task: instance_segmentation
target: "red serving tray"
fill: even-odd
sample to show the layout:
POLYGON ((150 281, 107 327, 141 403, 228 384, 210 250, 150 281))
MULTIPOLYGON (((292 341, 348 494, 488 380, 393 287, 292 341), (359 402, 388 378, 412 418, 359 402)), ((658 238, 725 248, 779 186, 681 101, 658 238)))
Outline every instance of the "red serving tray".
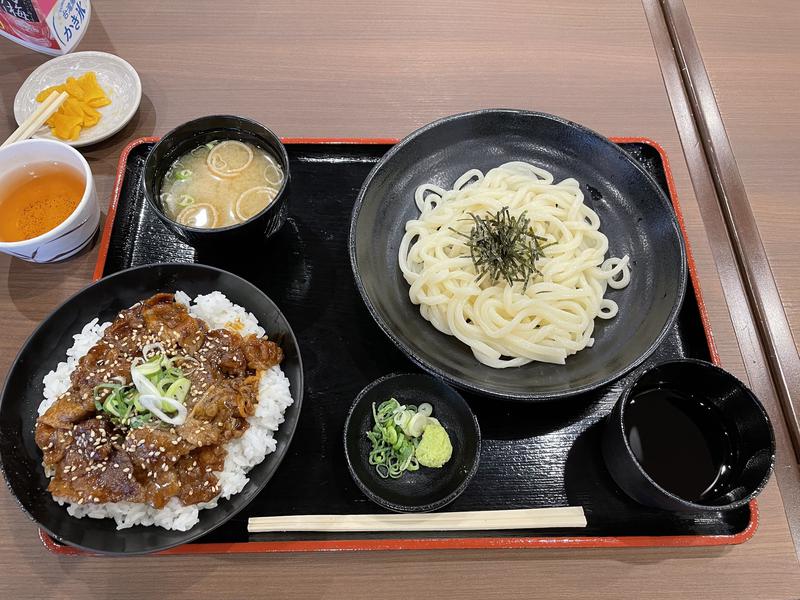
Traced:
MULTIPOLYGON (((652 547, 692 547, 742 544, 753 536, 758 526, 758 504, 754 499, 750 504, 750 522, 741 532, 731 535, 631 536, 607 537, 586 536, 536 537, 431 538, 291 541, 216 543, 195 543, 182 545, 156 554, 165 555, 299 552, 322 551, 411 550, 547 548, 652 547)), ((614 143, 642 143, 650 145, 659 152, 664 166, 670 196, 686 245, 689 273, 694 289, 704 332, 712 361, 719 365, 719 358, 701 291, 695 263, 687 236, 683 217, 666 153, 657 142, 644 137, 611 137, 614 143)), ((128 144, 120 156, 117 173, 107 217, 100 242, 93 280, 101 279, 103 273, 129 152, 139 144, 157 142, 159 137, 141 137, 128 144)), ((283 144, 395 144, 399 140, 390 138, 282 138, 283 144)), ((39 529, 40 539, 46 548, 56 554, 68 556, 89 556, 93 554, 57 542, 44 531, 39 529)))

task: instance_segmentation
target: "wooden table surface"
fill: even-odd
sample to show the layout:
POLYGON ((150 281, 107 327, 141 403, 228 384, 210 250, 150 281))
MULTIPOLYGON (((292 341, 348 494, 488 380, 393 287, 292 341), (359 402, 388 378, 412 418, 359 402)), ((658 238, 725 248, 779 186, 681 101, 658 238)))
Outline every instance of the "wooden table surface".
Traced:
MULTIPOLYGON (((526 0, 498 3, 409 0, 396 6, 370 1, 241 3, 194 1, 124 3, 94 0, 91 26, 79 49, 111 51, 131 62, 140 74, 144 90, 141 108, 130 125, 110 140, 86 150, 103 201, 109 197, 119 151, 132 138, 163 133, 192 116, 222 112, 252 116, 286 136, 400 136, 439 116, 480 107, 516 107, 558 113, 610 136, 648 136, 662 143, 669 155, 723 366, 744 378, 742 362, 680 146, 640 0, 547 2, 526 0)), ((262 596, 314 598, 369 597, 386 593, 422 592, 433 583, 445 597, 645 598, 797 598, 800 594, 800 572, 777 486, 772 482, 760 498, 760 526, 754 538, 741 546, 708 548, 499 551, 461 551, 123 558, 59 558, 42 549, 35 530, 4 487, 0 493, 0 597, 121 597, 150 595, 197 598, 262 596)), ((759 17, 762 28, 754 32, 750 2, 687 2, 739 160, 793 325, 800 328, 800 290, 792 245, 798 217, 792 210, 792 149, 797 150, 797 12, 792 0, 772 3, 775 15, 759 17)), ((1 376, 26 336, 62 300, 89 282, 97 249, 64 264, 39 267, 0 255, 1 376)), ((0 39, 0 133, 12 131, 12 98, 24 78, 45 59, 0 39)))
POLYGON ((684 0, 686 4, 714 90, 771 266, 797 344, 800 339, 800 266, 794 246, 789 240, 795 239, 800 231, 800 213, 796 209, 797 186, 795 182, 796 158, 800 148, 800 71, 798 64, 800 45, 797 28, 800 23, 800 3, 773 0, 760 3, 757 11, 747 2, 731 3, 724 0, 684 0))

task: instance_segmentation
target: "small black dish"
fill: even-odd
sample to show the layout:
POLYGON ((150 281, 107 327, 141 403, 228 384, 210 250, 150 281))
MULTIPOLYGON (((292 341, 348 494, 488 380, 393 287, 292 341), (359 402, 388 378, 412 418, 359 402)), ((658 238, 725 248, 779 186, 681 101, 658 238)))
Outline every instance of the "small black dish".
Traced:
POLYGON ((232 247, 240 248, 242 243, 263 241, 280 229, 286 220, 288 209, 289 160, 285 147, 275 133, 256 121, 242 117, 229 115, 216 115, 201 117, 180 125, 165 135, 152 149, 145 162, 143 180, 145 196, 151 208, 169 228, 185 241, 198 249, 213 249, 219 252, 232 247), (272 202, 254 217, 242 223, 220 228, 199 228, 182 225, 167 217, 163 210, 160 198, 163 179, 170 166, 182 155, 201 145, 216 140, 234 140, 248 142, 267 151, 279 162, 284 173, 283 184, 272 202))
POLYGON ((463 397, 441 380, 422 374, 388 375, 371 383, 358 394, 349 411, 344 429, 345 454, 349 470, 356 484, 368 498, 383 507, 396 512, 427 512, 439 509, 456 499, 466 488, 478 468, 480 451, 480 432, 477 420, 463 397), (413 472, 407 472, 397 479, 382 479, 368 460, 371 445, 365 434, 373 428, 372 402, 377 404, 394 397, 402 404, 418 404, 428 401, 433 407, 433 415, 448 432, 453 448, 452 458, 440 469, 423 467, 413 472))
POLYGON ((775 440, 769 417, 756 396, 734 376, 713 364, 701 360, 685 359, 660 363, 642 372, 622 394, 606 421, 602 442, 602 453, 609 472, 621 489, 640 504, 675 511, 722 511, 741 507, 760 493, 768 482, 775 459, 775 440))
POLYGON ((58 541, 95 553, 124 555, 155 552, 192 541, 220 526, 248 505, 269 482, 286 454, 299 419, 303 392, 303 369, 298 345, 289 323, 279 309, 262 291, 243 279, 228 272, 203 265, 166 263, 133 268, 108 276, 83 289, 50 314, 26 341, 11 367, 0 398, 0 467, 10 490, 29 517, 58 541), (215 508, 200 511, 198 523, 187 531, 168 530, 154 526, 137 526, 117 531, 114 519, 76 518, 69 515, 66 508, 57 504, 47 490, 49 482, 42 467, 42 455, 33 438, 38 406, 43 398, 43 377, 65 359, 65 353, 85 324, 98 317, 100 323, 113 319, 118 312, 157 292, 173 292, 179 289, 192 296, 217 290, 253 314, 272 340, 280 344, 284 352, 283 370, 290 383, 293 403, 285 412, 285 420, 275 435, 277 449, 248 472, 249 481, 240 493, 220 502, 215 508))
POLYGON ((562 399, 592 390, 611 382, 643 362, 661 344, 677 318, 688 282, 684 242, 672 203, 651 176, 619 146, 583 126, 552 115, 519 110, 489 109, 445 117, 412 133, 388 151, 368 175, 353 208, 349 240, 350 259, 357 287, 373 318, 391 341, 420 367, 454 385, 482 394, 502 399, 530 402, 562 399), (409 289, 398 264, 399 249, 407 221, 420 215, 413 197, 418 186, 429 182, 450 189, 457 178, 474 167, 485 171, 513 160, 531 162, 551 172, 558 181, 574 176, 581 184, 586 204, 601 217, 601 231, 609 238, 608 256, 630 256, 631 279, 627 288, 605 292, 620 307, 616 318, 595 320, 594 345, 568 357, 564 365, 534 362, 515 368, 496 369, 480 363, 466 344, 435 329, 409 299, 409 289))

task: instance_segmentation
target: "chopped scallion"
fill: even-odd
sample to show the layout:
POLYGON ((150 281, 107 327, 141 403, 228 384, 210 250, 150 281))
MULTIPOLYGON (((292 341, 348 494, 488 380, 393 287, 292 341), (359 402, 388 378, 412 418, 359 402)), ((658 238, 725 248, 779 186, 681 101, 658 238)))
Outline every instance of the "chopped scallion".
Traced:
POLYGON ((185 377, 180 367, 174 366, 173 361, 192 363, 184 357, 168 358, 161 344, 150 344, 143 348, 143 355, 134 361, 131 367, 131 383, 127 383, 123 377, 116 377, 114 382, 106 382, 96 385, 93 390, 93 398, 97 411, 106 413, 118 425, 134 428, 141 427, 155 418, 173 425, 182 423, 186 418, 187 410, 183 404, 190 390, 191 382, 185 377))
POLYGON ((393 397, 377 406, 373 402, 372 411, 374 426, 366 435, 373 447, 368 456, 368 462, 375 467, 376 471, 381 478, 399 478, 407 471, 415 471, 420 468, 415 452, 426 425, 437 420, 430 417, 433 407, 425 402, 418 407, 414 405, 402 405, 393 397))

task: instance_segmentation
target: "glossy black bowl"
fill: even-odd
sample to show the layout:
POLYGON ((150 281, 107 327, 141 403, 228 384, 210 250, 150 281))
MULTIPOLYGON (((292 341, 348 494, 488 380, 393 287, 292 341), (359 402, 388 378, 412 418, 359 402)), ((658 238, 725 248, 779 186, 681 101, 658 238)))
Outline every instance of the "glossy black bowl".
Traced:
POLYGON ((686 287, 687 271, 683 239, 671 203, 650 175, 617 145, 586 128, 551 115, 515 110, 486 110, 443 118, 414 132, 390 150, 373 169, 363 184, 352 214, 349 244, 351 261, 357 286, 372 316, 389 338, 419 366, 455 385, 492 396, 523 401, 561 398, 594 389, 615 379, 645 360, 658 346, 677 317, 686 287), (398 265, 398 252, 407 221, 418 216, 413 194, 418 185, 429 182, 449 189, 457 178, 473 167, 485 171, 510 160, 529 161, 552 172, 558 181, 571 176, 579 181, 587 203, 601 218, 601 231, 609 238, 609 256, 631 256, 631 283, 623 290, 608 290, 605 296, 618 302, 620 312, 614 319, 595 321, 594 346, 567 358, 566 365, 533 363, 517 368, 495 369, 479 363, 465 344, 432 328, 409 299, 408 288, 398 265))
POLYGON ((259 289, 237 276, 222 270, 194 264, 159 264, 125 270, 105 278, 82 290, 59 307, 35 330, 20 351, 9 372, 0 401, 0 463, 7 485, 29 517, 58 541, 93 552, 113 554, 138 554, 158 551, 191 541, 220 526, 242 509, 260 492, 272 477, 286 453, 298 422, 303 394, 303 369, 298 345, 290 326, 276 305, 259 289), (43 398, 43 377, 65 359, 65 353, 85 324, 97 317, 101 322, 113 319, 119 311, 157 292, 170 292, 181 289, 191 296, 216 290, 223 292, 230 300, 252 312, 270 337, 284 348, 285 357, 282 368, 290 382, 293 404, 286 410, 285 421, 276 433, 277 449, 249 472, 249 482, 241 492, 212 509, 200 511, 200 522, 186 532, 139 526, 117 531, 113 519, 74 518, 68 515, 66 508, 57 504, 47 490, 48 480, 41 465, 42 454, 34 442, 34 428, 38 406, 43 398))
POLYGON ((359 393, 349 411, 344 428, 345 455, 350 473, 361 491, 371 500, 383 507, 396 512, 426 512, 440 509, 454 500, 465 490, 478 468, 480 452, 480 432, 477 420, 463 397, 441 380, 422 374, 388 375, 371 383, 359 393), (372 402, 377 404, 394 397, 402 404, 430 403, 433 407, 433 417, 437 418, 448 433, 453 447, 452 458, 441 468, 420 467, 417 471, 404 473, 399 479, 381 478, 367 460, 372 445, 365 434, 373 428, 372 402))
MULTIPOLYGON (((710 363, 691 358, 660 363, 642 372, 623 393, 605 422, 602 441, 602 452, 607 467, 614 480, 627 495, 644 505, 675 511, 718 511, 735 509, 749 502, 761 492, 769 480, 775 459, 775 440, 769 417, 759 400, 744 384, 731 374, 710 363), (720 418, 722 430, 726 431, 732 447, 730 474, 709 497, 697 502, 682 498, 657 484, 638 461, 626 433, 626 410, 633 399, 643 392, 657 388, 667 389, 689 398, 695 397, 711 407, 713 418, 720 418)), ((674 460, 674 468, 679 472, 687 466, 682 461, 674 460)), ((675 444, 685 444, 685 440, 676 436, 675 444)))
POLYGON ((264 240, 279 230, 284 223, 288 213, 288 198, 287 189, 290 177, 288 156, 285 148, 277 135, 260 123, 243 117, 227 115, 201 117, 180 125, 165 135, 152 149, 145 162, 143 180, 145 196, 150 207, 173 232, 197 249, 223 252, 232 248, 240 248, 245 243, 257 243, 264 240), (278 161, 284 171, 284 179, 281 187, 272 202, 259 213, 243 223, 217 228, 201 228, 186 226, 173 221, 164 213, 160 197, 164 177, 170 167, 178 158, 197 147, 215 140, 235 140, 250 143, 265 150, 278 161))

